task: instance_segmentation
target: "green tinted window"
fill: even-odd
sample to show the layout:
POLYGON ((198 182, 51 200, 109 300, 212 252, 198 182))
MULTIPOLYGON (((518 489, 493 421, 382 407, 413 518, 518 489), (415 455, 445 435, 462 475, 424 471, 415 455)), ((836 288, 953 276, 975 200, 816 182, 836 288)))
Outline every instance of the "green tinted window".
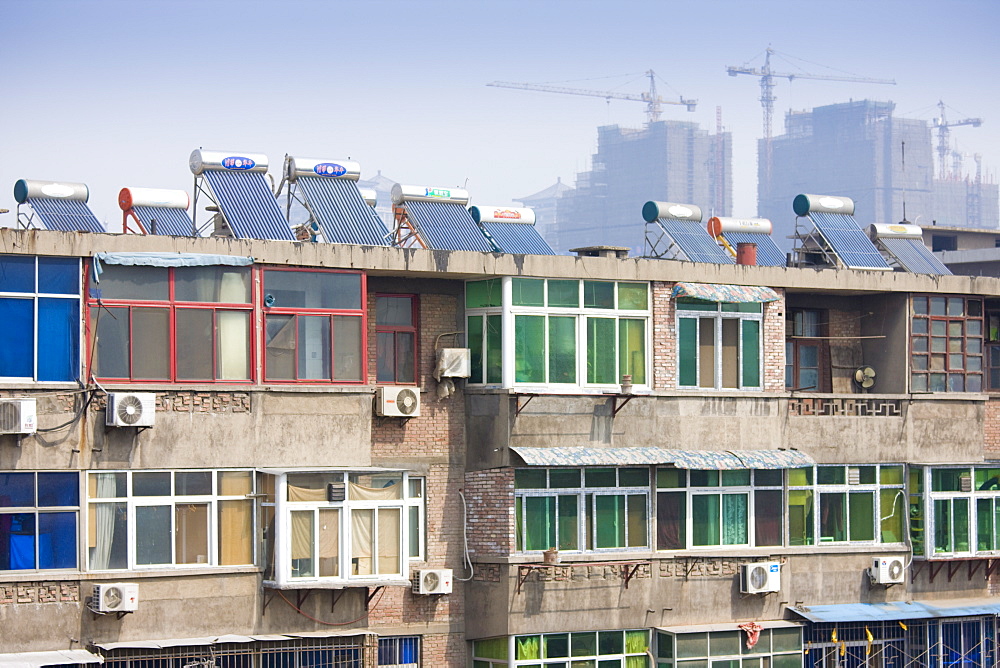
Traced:
POLYGON ((515 320, 515 382, 545 383, 545 363, 546 359, 545 340, 545 316, 525 315, 516 315, 515 320))
POLYGON ((539 279, 512 278, 512 304, 516 306, 544 306, 544 296, 545 280, 539 279))
POLYGON ((546 469, 515 469, 515 487, 518 489, 542 489, 546 488, 546 469))
POLYGON ((693 387, 697 385, 697 320, 693 318, 681 318, 679 322, 679 330, 678 337, 679 341, 678 360, 678 381, 680 386, 693 387))
POLYGON ((549 336, 549 383, 577 383, 576 362, 576 318, 571 316, 550 316, 548 320, 549 336))
POLYGON ((742 381, 743 387, 760 387, 760 322, 755 320, 743 320, 742 325, 742 369, 743 377, 742 381))
POLYGON ((619 319, 619 370, 622 375, 629 373, 632 377, 632 382, 636 384, 645 384, 646 380, 645 375, 646 362, 645 351, 645 321, 634 319, 619 319))
POLYGON ((618 283, 618 309, 641 310, 646 310, 648 307, 648 285, 644 283, 618 283))
POLYGON ((610 384, 617 383, 615 352, 616 347, 615 334, 615 320, 610 318, 587 318, 587 383, 593 383, 610 384))
POLYGON ((502 382, 502 366, 501 361, 502 339, 502 319, 500 315, 489 315, 487 318, 486 349, 486 383, 498 383, 502 382))
POLYGON ((471 369, 469 383, 484 383, 483 372, 483 316, 469 316, 467 320, 468 324, 468 335, 467 344, 470 349, 470 361, 471 369))
POLYGON ((595 308, 614 309, 614 295, 615 283, 610 282, 584 281, 584 307, 589 308, 595 308))
POLYGON ((491 279, 483 281, 471 281, 466 283, 466 307, 470 308, 493 307, 501 305, 501 279, 491 279))
POLYGON ((571 280, 547 280, 548 294, 548 307, 564 307, 575 308, 579 307, 579 281, 571 280))
POLYGON ((681 488, 686 486, 686 471, 681 469, 661 468, 657 470, 657 487, 662 489, 681 488))
POLYGON ((677 301, 677 309, 680 310, 707 311, 719 311, 719 304, 715 302, 710 302, 688 298, 679 298, 677 301))

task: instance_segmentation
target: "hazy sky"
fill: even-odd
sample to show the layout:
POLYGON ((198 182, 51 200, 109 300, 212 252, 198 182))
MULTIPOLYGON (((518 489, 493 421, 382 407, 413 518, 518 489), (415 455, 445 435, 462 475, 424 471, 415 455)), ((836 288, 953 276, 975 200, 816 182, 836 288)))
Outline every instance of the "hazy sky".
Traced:
POLYGON ((504 204, 552 185, 557 176, 572 185, 577 172, 588 168, 599 124, 642 126, 645 108, 642 103, 492 88, 486 82, 508 80, 641 93, 649 84, 641 74, 650 67, 658 73, 661 96, 698 98, 697 112, 666 105, 664 118, 695 121, 714 133, 717 106, 722 106, 723 126, 734 133, 734 214, 753 215, 756 205, 756 140, 762 135, 759 78, 726 75, 726 65, 761 65, 768 44, 781 55, 771 60, 774 70, 896 79, 896 86, 781 79, 776 89, 775 134, 782 132, 784 111, 865 98, 895 101, 897 115, 931 120, 943 98, 950 119, 983 116, 984 126, 955 128, 951 133, 961 151, 982 154, 989 175, 1000 167, 1000 3, 995 0, 911 0, 601 1, 467 2, 405 1, 112 1, 1 0, 0 77, 3 84, 0 207, 11 209, 0 224, 14 225, 13 183, 20 178, 87 182, 92 210, 114 228, 121 222, 116 193, 124 186, 193 189, 187 159, 193 148, 266 153, 277 179, 283 154, 358 160, 366 178, 380 170, 391 180, 421 185, 466 186, 477 204, 504 204))

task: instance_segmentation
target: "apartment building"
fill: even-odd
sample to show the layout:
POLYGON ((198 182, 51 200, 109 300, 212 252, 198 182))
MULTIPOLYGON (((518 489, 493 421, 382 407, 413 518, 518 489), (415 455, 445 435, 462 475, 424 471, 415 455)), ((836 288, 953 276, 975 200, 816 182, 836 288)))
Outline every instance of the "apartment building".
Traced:
POLYGON ((884 666, 994 666, 997 662, 997 563, 1000 543, 1000 279, 839 268, 809 269, 621 257, 540 255, 296 241, 0 228, 0 309, 4 323, 0 367, 0 665, 100 664, 122 668, 264 668, 406 666, 657 668, 884 666))

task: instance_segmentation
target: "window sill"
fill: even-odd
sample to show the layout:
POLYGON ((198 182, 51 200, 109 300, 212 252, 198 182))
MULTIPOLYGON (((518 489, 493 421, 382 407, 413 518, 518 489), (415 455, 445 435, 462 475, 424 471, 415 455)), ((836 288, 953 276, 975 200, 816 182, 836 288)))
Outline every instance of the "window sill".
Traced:
MULTIPOLYGON (((791 547, 744 547, 722 548, 717 550, 701 548, 695 550, 655 551, 644 550, 579 553, 559 552, 560 564, 579 564, 591 562, 650 560, 669 560, 733 558, 746 559, 764 559, 776 556, 804 556, 828 554, 885 554, 908 553, 909 549, 903 544, 866 544, 824 544, 813 546, 791 547)), ((505 564, 516 565, 541 562, 543 556, 542 552, 536 553, 521 553, 505 557, 499 556, 473 557, 475 563, 505 564)))
POLYGON ((264 588, 283 590, 310 589, 332 589, 365 588, 391 586, 412 587, 413 583, 410 579, 392 578, 390 579, 355 579, 351 580, 329 579, 298 579, 294 581, 279 582, 272 580, 263 580, 264 588))
POLYGON ((128 570, 89 572, 81 571, 33 571, 29 572, 11 571, 0 573, 0 582, 34 582, 41 581, 48 582, 71 581, 83 582, 88 581, 103 581, 132 580, 150 578, 204 576, 251 574, 260 574, 263 570, 256 566, 233 566, 231 567, 208 567, 192 568, 174 567, 169 569, 147 570, 128 570))
POLYGON ((376 389, 376 385, 359 384, 355 385, 329 384, 297 384, 293 383, 281 384, 223 384, 141 383, 130 383, 124 384, 119 382, 107 383, 102 383, 102 387, 110 391, 149 392, 169 393, 174 392, 213 392, 278 393, 282 392, 295 393, 332 393, 355 394, 373 394, 376 389))

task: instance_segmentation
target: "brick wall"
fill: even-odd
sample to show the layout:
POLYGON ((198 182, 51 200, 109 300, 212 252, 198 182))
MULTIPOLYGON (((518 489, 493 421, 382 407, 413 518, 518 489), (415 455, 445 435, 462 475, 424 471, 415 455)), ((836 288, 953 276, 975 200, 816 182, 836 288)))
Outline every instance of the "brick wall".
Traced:
POLYGON ((461 668, 467 665, 466 651, 466 643, 463 637, 455 634, 429 634, 422 637, 422 665, 426 668, 446 667, 451 668, 461 668))
POLYGON ((764 319, 762 325, 763 363, 763 390, 769 392, 779 392, 785 389, 785 317, 786 305, 784 293, 779 290, 780 300, 764 304, 764 319))
POLYGON ((991 396, 985 405, 984 428, 984 457, 988 459, 995 459, 1000 458, 1000 398, 991 396))
POLYGON ((515 551, 514 486, 514 471, 510 468, 468 472, 465 476, 465 493, 468 506, 468 535, 470 555, 474 558, 478 556, 507 556, 515 551))
POLYGON ((854 371, 863 363, 863 357, 861 341, 861 312, 830 309, 827 313, 827 335, 834 338, 829 339, 829 360, 831 376, 831 388, 834 393, 850 393, 855 391, 852 379, 854 371))

